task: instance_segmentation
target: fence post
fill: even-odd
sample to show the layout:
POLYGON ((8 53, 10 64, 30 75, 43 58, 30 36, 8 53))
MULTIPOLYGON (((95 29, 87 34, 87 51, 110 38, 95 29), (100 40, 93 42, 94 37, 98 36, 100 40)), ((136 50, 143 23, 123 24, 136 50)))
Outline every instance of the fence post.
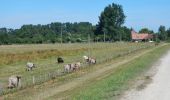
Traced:
MULTIPOLYGON (((61 69, 58 69, 57 72, 58 76, 61 76, 63 74, 61 69)), ((64 71, 63 70, 63 72, 64 72, 64 71)))
POLYGON ((33 83, 34 85, 35 83, 35 77, 34 76, 32 77, 33 83))
POLYGON ((45 75, 44 80, 47 81, 46 74, 45 72, 45 75))
MULTIPOLYGON (((3 88, 1 84, 0 85, 0 94, 1 96, 3 92, 3 88)), ((1 100, 1 97, 0 99, 1 100)))

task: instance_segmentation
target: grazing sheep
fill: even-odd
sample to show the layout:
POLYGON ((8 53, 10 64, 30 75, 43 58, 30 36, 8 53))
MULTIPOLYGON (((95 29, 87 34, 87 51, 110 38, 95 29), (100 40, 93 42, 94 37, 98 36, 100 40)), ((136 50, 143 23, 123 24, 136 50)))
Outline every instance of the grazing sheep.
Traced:
POLYGON ((81 65, 81 63, 80 62, 76 62, 74 65, 73 71, 74 70, 75 71, 79 69, 80 69, 81 65))
POLYGON ((86 63, 89 63, 89 57, 85 56, 82 57, 84 58, 86 63))
POLYGON ((90 57, 84 56, 82 57, 86 60, 90 59, 88 58, 90 57))
POLYGON ((156 46, 158 46, 160 44, 156 42, 155 45, 156 46))
POLYGON ((26 71, 32 71, 32 69, 36 67, 34 63, 28 62, 27 61, 26 67, 26 71))
POLYGON ((84 56, 82 57, 85 59, 87 63, 92 64, 96 64, 96 59, 90 57, 84 56))
POLYGON ((63 58, 59 57, 57 58, 58 64, 63 63, 64 63, 64 62, 63 58))
POLYGON ((65 65, 64 66, 64 72, 65 72, 69 73, 71 68, 69 64, 65 65))
POLYGON ((64 72, 68 72, 67 73, 78 70, 79 69, 80 69, 81 64, 82 63, 78 62, 76 63, 75 63, 64 65, 64 72))
POLYGON ((64 72, 70 73, 69 72, 73 71, 74 65, 75 64, 66 64, 68 65, 64 65, 64 72))
POLYGON ((96 59, 92 58, 89 58, 89 62, 92 64, 96 64, 96 59))
POLYGON ((11 78, 10 76, 8 80, 9 82, 8 88, 11 89, 17 87, 21 87, 21 76, 11 76, 11 78))

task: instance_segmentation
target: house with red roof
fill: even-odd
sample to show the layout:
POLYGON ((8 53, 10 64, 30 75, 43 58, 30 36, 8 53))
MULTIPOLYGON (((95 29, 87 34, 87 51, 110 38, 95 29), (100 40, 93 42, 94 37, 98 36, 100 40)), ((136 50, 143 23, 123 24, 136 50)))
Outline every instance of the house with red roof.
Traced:
POLYGON ((134 31, 131 31, 131 35, 132 41, 149 41, 153 40, 153 36, 154 38, 153 34, 145 33, 138 33, 134 31))

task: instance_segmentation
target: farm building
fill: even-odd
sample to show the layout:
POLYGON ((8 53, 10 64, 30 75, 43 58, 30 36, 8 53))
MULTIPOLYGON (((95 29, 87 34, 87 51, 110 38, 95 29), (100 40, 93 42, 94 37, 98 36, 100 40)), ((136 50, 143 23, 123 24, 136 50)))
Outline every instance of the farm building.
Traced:
POLYGON ((134 31, 131 31, 131 35, 132 41, 148 41, 153 40, 153 36, 154 38, 153 34, 143 33, 138 33, 134 31))

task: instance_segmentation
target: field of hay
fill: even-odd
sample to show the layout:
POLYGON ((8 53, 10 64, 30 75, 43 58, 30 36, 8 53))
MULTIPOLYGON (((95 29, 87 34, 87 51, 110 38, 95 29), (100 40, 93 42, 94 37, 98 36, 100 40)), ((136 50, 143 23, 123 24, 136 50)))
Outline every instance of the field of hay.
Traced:
MULTIPOLYGON (((121 42, 117 43, 100 43, 82 44, 51 44, 29 45, 18 45, 0 46, 0 82, 1 88, 0 95, 7 95, 7 94, 21 90, 23 90, 29 86, 33 86, 39 84, 58 78, 62 77, 61 81, 65 78, 62 76, 67 76, 66 74, 60 75, 63 71, 63 65, 65 64, 72 63, 78 61, 83 62, 83 55, 94 57, 97 59, 97 64, 103 63, 125 55, 131 54, 144 49, 149 48, 153 48, 156 46, 152 43, 128 43, 121 42), (9 90, 6 88, 8 84, 8 77, 12 75, 21 75, 22 77, 22 88, 9 90), (33 71, 29 72, 25 71, 25 66, 27 61, 30 61, 36 64, 37 68, 33 69, 33 71), (57 64, 57 57, 60 56, 64 58, 65 63, 63 64, 57 64)), ((89 69, 89 67, 84 67, 89 65, 87 65, 83 63, 82 68, 83 69, 89 69)))

